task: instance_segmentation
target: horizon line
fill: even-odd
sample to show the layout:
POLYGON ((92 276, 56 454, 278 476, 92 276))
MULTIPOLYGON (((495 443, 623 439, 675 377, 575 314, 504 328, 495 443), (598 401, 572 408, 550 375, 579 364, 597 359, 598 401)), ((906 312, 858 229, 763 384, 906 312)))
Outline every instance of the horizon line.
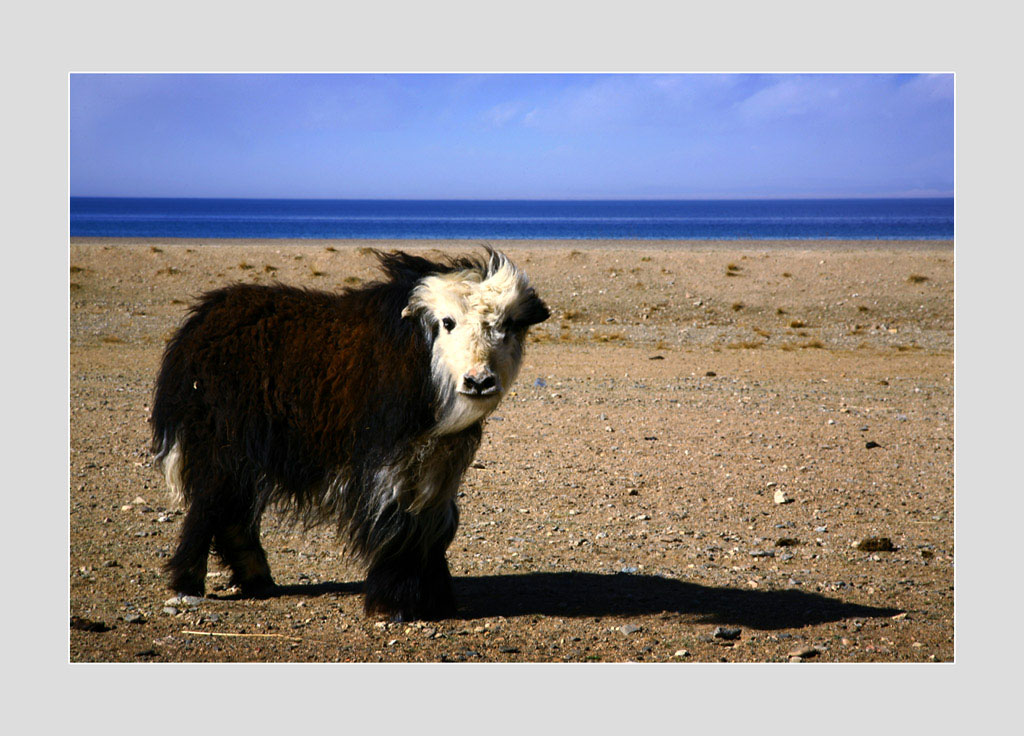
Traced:
POLYGON ((841 196, 821 195, 776 195, 716 196, 610 197, 343 197, 259 196, 255 197, 235 196, 106 195, 84 195, 70 194, 68 199, 120 199, 159 200, 164 199, 187 200, 268 201, 398 201, 421 202, 545 202, 626 201, 649 202, 700 201, 777 201, 800 200, 900 200, 955 199, 955 193, 942 194, 930 193, 923 194, 867 195, 845 195, 841 196))

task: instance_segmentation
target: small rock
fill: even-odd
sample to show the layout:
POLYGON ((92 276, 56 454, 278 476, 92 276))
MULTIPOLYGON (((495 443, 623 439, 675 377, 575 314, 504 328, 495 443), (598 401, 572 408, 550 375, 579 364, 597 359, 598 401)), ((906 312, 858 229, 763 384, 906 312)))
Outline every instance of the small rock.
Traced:
POLYGON ((800 545, 800 540, 796 538, 784 537, 776 540, 776 546, 781 547, 791 547, 800 545))
POLYGON ((620 569, 620 573, 627 574, 633 574, 638 572, 638 568, 635 566, 625 566, 620 569))
POLYGON ((619 627, 619 631, 623 634, 628 636, 638 632, 642 631, 642 626, 633 624, 626 624, 619 627))
POLYGON ((867 441, 865 445, 866 449, 871 449, 880 447, 882 446, 878 443, 874 441, 867 441))
POLYGON ((547 386, 546 382, 543 378, 537 377, 539 378, 536 378, 533 385, 536 387, 545 387, 547 386))
POLYGON ((161 612, 167 615, 174 616, 178 614, 179 612, 178 608, 171 606, 164 606, 161 612))
POLYGON ((102 622, 91 620, 87 618, 76 616, 70 616, 70 628, 77 630, 91 632, 97 632, 101 633, 111 630, 111 627, 102 622))
POLYGON ((754 550, 750 552, 750 556, 755 557, 774 557, 776 553, 772 550, 754 550))
POLYGON ((741 634, 741 628, 734 628, 717 626, 712 633, 713 638, 727 640, 735 640, 739 638, 741 634))
POLYGON ((779 505, 791 503, 793 499, 788 496, 785 491, 778 489, 774 491, 773 497, 774 503, 779 505))
POLYGON ((201 603, 203 599, 197 596, 181 595, 167 599, 164 603, 168 606, 186 606, 191 608, 195 608, 201 603))
POLYGON ((856 545, 857 549, 868 552, 889 551, 894 551, 895 547, 889 537, 869 537, 862 540, 856 545))
POLYGON ((674 657, 681 658, 690 657, 690 652, 686 649, 679 649, 674 653, 674 657))
POLYGON ((145 623, 145 619, 141 614, 137 613, 130 613, 123 616, 125 623, 139 623, 137 624, 145 623))
POLYGON ((801 660, 814 657, 821 653, 819 649, 813 646, 802 646, 792 650, 787 654, 791 658, 799 658, 798 661, 803 661, 801 660))
POLYGON ((518 648, 511 646, 501 646, 498 651, 501 653, 519 653, 520 650, 518 648))
POLYGON ((705 374, 706 377, 714 377, 717 375, 716 372, 712 371, 707 371, 705 374))

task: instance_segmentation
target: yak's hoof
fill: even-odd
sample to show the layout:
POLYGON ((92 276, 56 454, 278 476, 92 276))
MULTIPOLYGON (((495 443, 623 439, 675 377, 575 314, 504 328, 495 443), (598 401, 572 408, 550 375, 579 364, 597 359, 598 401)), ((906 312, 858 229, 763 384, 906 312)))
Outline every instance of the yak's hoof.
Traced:
POLYGON ((272 578, 267 577, 243 581, 232 581, 231 586, 238 589, 242 597, 248 598, 259 599, 269 597, 278 589, 272 578))
POLYGON ((403 606, 376 601, 364 603, 364 609, 367 616, 385 619, 395 623, 418 621, 435 621, 454 618, 456 614, 456 609, 454 605, 412 606, 403 606))

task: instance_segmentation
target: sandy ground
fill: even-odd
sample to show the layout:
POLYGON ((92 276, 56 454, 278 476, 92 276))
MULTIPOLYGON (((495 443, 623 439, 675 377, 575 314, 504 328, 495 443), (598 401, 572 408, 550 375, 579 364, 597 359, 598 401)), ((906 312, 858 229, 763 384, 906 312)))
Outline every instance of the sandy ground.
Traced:
POLYGON ((361 569, 346 561, 330 528, 302 532, 270 514, 264 520, 264 541, 280 593, 265 600, 235 597, 220 567, 212 563, 207 599, 170 608, 161 565, 173 549, 182 512, 172 506, 148 452, 148 405, 162 348, 195 294, 232 281, 283 282, 327 289, 356 285, 376 277, 369 246, 425 252, 471 250, 471 242, 216 241, 74 239, 70 249, 70 661, 543 661, 602 662, 952 661, 953 649, 953 249, 951 243, 500 242, 552 308, 553 317, 533 331, 518 385, 486 427, 482 447, 461 488, 462 525, 448 553, 461 609, 457 619, 413 625, 369 621, 361 614, 361 569), (873 536, 890 539, 892 550, 864 551, 856 545, 873 536))

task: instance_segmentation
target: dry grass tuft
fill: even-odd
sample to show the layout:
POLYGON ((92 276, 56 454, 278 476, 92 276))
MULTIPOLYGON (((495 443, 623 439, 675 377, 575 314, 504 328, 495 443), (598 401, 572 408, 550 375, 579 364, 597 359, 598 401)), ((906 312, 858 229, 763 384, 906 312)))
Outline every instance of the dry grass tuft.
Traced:
POLYGON ((182 272, 178 268, 169 266, 164 268, 157 271, 157 275, 178 275, 182 272))
POLYGON ((264 267, 264 272, 266 273, 270 273, 274 272, 278 270, 277 267, 267 264, 264 267))
POLYGON ((315 269, 311 269, 311 276, 316 277, 322 277, 326 275, 326 273, 315 269))
POLYGON ((792 275, 790 272, 784 272, 780 275, 785 278, 789 278, 793 276, 792 275))
POLYGON ((364 256, 372 255, 374 249, 366 246, 362 246, 357 249, 357 253, 364 256))
POLYGON ((126 341, 115 335, 104 335, 101 339, 102 343, 113 344, 122 344, 126 341))
POLYGON ((796 319, 789 322, 789 327, 795 329, 802 328, 806 326, 805 322, 801 320, 796 319))
POLYGON ((153 253, 163 253, 162 249, 156 246, 151 246, 150 251, 153 253))
POLYGON ((914 284, 921 283, 929 280, 928 277, 922 275, 916 274, 912 274, 907 277, 907 281, 914 284))
POLYGON ((87 269, 77 266, 73 265, 71 266, 70 267, 70 273, 74 274, 83 272, 87 269))
POLYGON ((362 282, 361 278, 357 276, 352 275, 347 277, 343 281, 347 284, 357 284, 362 282))
POLYGON ((739 311, 743 309, 745 305, 741 302, 735 302, 731 305, 731 309, 734 311, 739 311))
POLYGON ((253 266, 247 262, 243 261, 238 264, 238 267, 243 270, 248 270, 253 268, 253 266))
POLYGON ((578 310, 571 309, 567 310, 563 313, 563 319, 573 321, 581 320, 584 316, 582 312, 578 310))
POLYGON ((336 248, 332 246, 328 246, 324 249, 328 252, 333 253, 338 252, 336 248))
POLYGON ((819 340, 815 339, 806 342, 799 346, 802 348, 821 349, 825 347, 823 343, 819 340))
POLYGON ((725 348, 732 349, 758 349, 764 345, 763 341, 750 340, 746 341, 737 341, 726 344, 725 348))
POLYGON ((762 337, 769 338, 772 334, 768 331, 758 327, 754 327, 752 331, 762 337))
POLYGON ((777 307, 776 314, 779 315, 783 315, 787 314, 786 310, 782 309, 784 308, 779 307, 778 309, 777 307))

